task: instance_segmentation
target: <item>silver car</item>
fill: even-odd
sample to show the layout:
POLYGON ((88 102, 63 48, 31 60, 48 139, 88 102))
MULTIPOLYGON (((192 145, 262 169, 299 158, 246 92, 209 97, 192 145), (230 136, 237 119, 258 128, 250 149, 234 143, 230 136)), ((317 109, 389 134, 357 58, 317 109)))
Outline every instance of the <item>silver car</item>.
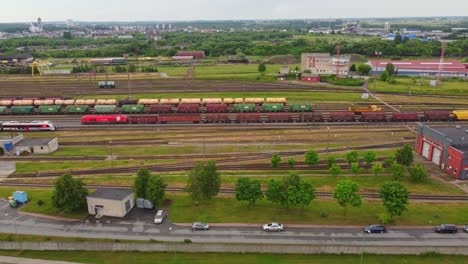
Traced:
POLYGON ((271 223, 263 225, 263 230, 268 232, 271 231, 278 231, 276 232, 284 231, 284 226, 282 224, 278 223, 271 223))
POLYGON ((208 224, 203 222, 194 222, 192 226, 192 231, 202 230, 203 231, 209 230, 209 228, 210 228, 208 224))
POLYGON ((156 224, 162 224, 166 215, 164 210, 157 210, 155 215, 154 222, 156 224))

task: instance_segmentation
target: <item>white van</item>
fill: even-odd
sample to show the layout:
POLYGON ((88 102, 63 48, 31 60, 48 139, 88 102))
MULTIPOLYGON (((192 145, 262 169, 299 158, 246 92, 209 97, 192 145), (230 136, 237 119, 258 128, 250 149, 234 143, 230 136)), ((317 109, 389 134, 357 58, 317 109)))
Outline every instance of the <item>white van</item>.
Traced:
POLYGON ((165 216, 165 211, 163 210, 157 210, 156 213, 154 220, 155 225, 156 224, 160 224, 163 223, 165 216))

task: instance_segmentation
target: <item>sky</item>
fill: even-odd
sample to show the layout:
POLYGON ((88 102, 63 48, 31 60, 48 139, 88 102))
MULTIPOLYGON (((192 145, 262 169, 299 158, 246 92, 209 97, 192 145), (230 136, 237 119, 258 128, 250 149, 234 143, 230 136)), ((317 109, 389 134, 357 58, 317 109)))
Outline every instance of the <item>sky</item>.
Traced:
POLYGON ((45 21, 64 21, 69 18, 78 21, 169 21, 263 19, 341 18, 394 17, 459 16, 468 16, 468 0, 446 0, 442 1, 428 0, 18 0, 14 1, 0 0, 1 13, 0 22, 27 22, 35 20, 40 17, 45 21))

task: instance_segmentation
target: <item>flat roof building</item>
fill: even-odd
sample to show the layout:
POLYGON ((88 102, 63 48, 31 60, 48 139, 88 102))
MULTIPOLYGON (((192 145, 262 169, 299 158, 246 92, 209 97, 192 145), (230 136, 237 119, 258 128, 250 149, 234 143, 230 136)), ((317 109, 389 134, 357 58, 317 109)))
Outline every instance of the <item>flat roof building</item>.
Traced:
POLYGON ((337 69, 339 69, 339 74, 343 76, 348 75, 349 71, 349 57, 344 55, 339 58, 331 55, 327 53, 303 53, 301 56, 301 68, 304 73, 308 71, 312 74, 319 75, 333 75, 337 73, 337 69))
POLYGON ((418 132, 415 149, 418 154, 431 161, 443 169, 447 173, 456 178, 464 180, 468 179, 468 127, 463 127, 459 126, 455 127, 436 128, 420 125, 418 128, 418 132))
POLYGON ((130 189, 117 189, 112 188, 108 189, 98 189, 94 192, 86 196, 87 200, 89 214, 98 216, 121 217, 125 217, 128 212, 135 206, 134 199, 134 192, 130 189))
POLYGON ((458 61, 452 60, 442 62, 442 63, 438 60, 425 60, 421 61, 409 60, 371 60, 366 63, 372 67, 371 74, 379 74, 383 72, 386 68, 387 64, 393 64, 395 68, 396 75, 405 76, 437 76, 441 69, 441 76, 446 77, 468 77, 468 69, 465 65, 458 61))

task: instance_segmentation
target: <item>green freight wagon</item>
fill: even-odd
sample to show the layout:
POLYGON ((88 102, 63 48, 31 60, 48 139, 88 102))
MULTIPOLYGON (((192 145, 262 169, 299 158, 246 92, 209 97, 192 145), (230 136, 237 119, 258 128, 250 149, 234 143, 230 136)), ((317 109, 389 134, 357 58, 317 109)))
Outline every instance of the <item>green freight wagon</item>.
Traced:
POLYGON ((34 107, 35 106, 14 106, 10 108, 12 109, 11 110, 12 114, 29 114, 33 113, 34 107))
POLYGON ((71 114, 82 114, 87 112, 88 110, 88 106, 84 105, 71 105, 66 107, 67 111, 67 112, 71 114))
POLYGON ((42 114, 56 114, 60 112, 61 106, 57 105, 41 105, 43 106, 39 106, 39 112, 42 114))
POLYGON ((125 104, 127 105, 123 105, 122 108, 123 113, 139 113, 143 112, 144 108, 144 105, 138 104, 125 104))
POLYGON ((255 112, 256 110, 256 105, 254 104, 234 104, 234 111, 237 112, 255 112))
POLYGON ((311 104, 307 104, 295 103, 291 105, 291 110, 294 112, 308 112, 312 111, 312 106, 311 104))
POLYGON ((284 105, 281 103, 263 103, 262 106, 262 110, 265 112, 280 112, 284 111, 284 105))
POLYGON ((95 113, 103 114, 107 114, 114 113, 116 108, 116 105, 97 105, 94 107, 95 113))
POLYGON ((5 106, 0 106, 0 114, 4 114, 6 111, 7 107, 5 106))

